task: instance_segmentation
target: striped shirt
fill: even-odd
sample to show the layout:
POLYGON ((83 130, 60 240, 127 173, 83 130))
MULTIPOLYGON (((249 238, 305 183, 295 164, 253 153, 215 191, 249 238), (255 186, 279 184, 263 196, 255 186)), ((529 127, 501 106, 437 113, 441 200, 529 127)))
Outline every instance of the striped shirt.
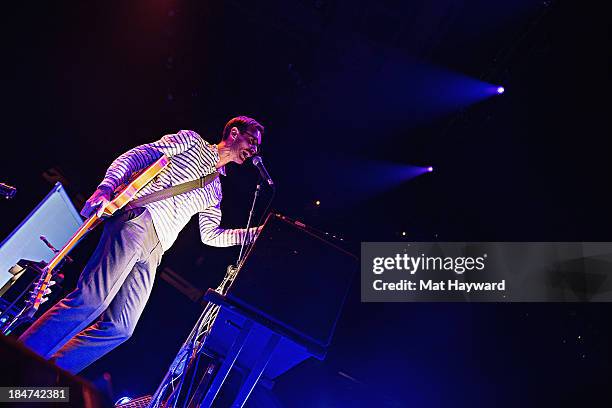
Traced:
MULTIPOLYGON (((139 198, 160 190, 205 176, 216 171, 216 164, 219 160, 219 154, 216 145, 212 145, 202 139, 200 135, 190 130, 182 130, 177 133, 163 136, 160 140, 133 148, 115 159, 107 171, 104 179, 99 186, 114 189, 127 182, 133 173, 150 165, 163 154, 169 158, 169 164, 152 180, 137 193, 135 198, 139 198)), ((204 187, 145 205, 151 215, 154 226, 164 251, 170 248, 183 228, 195 213, 199 213, 199 224, 202 243, 209 245, 223 247, 242 244, 246 237, 246 229, 220 229, 222 192, 220 178, 216 179, 204 187)), ((257 229, 252 227, 249 231, 249 240, 253 239, 257 229)), ((224 167, 218 169, 220 174, 225 175, 224 167)))

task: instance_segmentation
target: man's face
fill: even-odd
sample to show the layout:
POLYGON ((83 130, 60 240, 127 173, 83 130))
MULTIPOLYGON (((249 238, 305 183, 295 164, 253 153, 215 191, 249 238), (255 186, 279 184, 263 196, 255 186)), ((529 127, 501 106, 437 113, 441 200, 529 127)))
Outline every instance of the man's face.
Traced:
POLYGON ((241 164, 249 158, 257 154, 259 146, 261 143, 261 134, 256 128, 252 127, 241 132, 236 128, 232 128, 232 132, 235 132, 236 137, 232 143, 233 161, 239 164, 241 164))

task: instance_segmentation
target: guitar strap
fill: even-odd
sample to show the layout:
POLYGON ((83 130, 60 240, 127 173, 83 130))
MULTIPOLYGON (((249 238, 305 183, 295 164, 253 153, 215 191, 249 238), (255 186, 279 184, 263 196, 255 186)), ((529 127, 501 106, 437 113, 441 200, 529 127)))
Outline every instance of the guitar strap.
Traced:
POLYGON ((202 188, 209 184, 219 177, 219 172, 215 172, 195 180, 179 184, 150 194, 131 201, 123 208, 128 209, 132 209, 138 207, 142 207, 148 204, 175 196, 181 194, 200 188, 202 188))

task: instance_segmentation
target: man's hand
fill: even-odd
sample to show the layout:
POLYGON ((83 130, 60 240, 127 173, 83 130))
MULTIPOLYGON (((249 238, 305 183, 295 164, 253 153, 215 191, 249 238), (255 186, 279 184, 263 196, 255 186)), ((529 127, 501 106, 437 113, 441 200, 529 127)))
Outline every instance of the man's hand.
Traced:
POLYGON ((84 217, 89 218, 94 211, 98 210, 98 216, 101 217, 104 207, 109 203, 111 195, 110 189, 102 187, 98 188, 86 202, 83 208, 80 213, 84 217))
POLYGON ((263 224, 262 226, 254 227, 251 228, 250 233, 249 242, 251 243, 255 241, 261 232, 263 228, 263 224))

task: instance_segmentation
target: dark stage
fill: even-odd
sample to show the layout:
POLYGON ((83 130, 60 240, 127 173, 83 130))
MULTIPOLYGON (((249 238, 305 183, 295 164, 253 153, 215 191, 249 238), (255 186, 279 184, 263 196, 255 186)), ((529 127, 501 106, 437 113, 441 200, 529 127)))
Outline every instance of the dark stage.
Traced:
MULTIPOLYGON (((260 152, 277 187, 271 209, 326 233, 342 249, 359 256, 361 242, 544 241, 612 241, 609 131, 609 21, 598 5, 575 1, 512 1, 506 2, 446 0, 377 1, 299 0, 262 2, 157 0, 149 1, 13 2, 4 6, 2 158, 0 162, 0 181, 18 188, 14 198, 0 201, 0 240, 9 235, 59 180, 79 210, 101 181, 110 163, 124 151, 183 129, 194 130, 211 143, 218 143, 227 120, 240 114, 256 118, 265 127, 260 152)), ((272 391, 246 406, 321 407, 478 407, 611 406, 612 306, 607 302, 542 303, 361 302, 358 275, 352 284, 325 360, 308 359, 277 378, 272 391)), ((131 338, 79 374, 112 399, 153 394, 202 310, 198 297, 221 282, 227 267, 238 257, 239 247, 219 248, 202 245, 197 221, 191 220, 162 259, 150 299, 131 338), (179 276, 195 289, 191 298, 168 282, 167 274, 179 276)), ((244 228, 259 172, 252 166, 229 164, 223 179, 222 227, 244 228)), ((72 288, 102 233, 96 229, 69 254, 76 261, 64 268, 66 292, 72 288)), ((265 188, 256 211, 262 212, 270 193, 265 188)), ((290 287, 296 278, 289 273, 280 281, 290 287)), ((3 376, 12 369, 2 365, 3 376)))

